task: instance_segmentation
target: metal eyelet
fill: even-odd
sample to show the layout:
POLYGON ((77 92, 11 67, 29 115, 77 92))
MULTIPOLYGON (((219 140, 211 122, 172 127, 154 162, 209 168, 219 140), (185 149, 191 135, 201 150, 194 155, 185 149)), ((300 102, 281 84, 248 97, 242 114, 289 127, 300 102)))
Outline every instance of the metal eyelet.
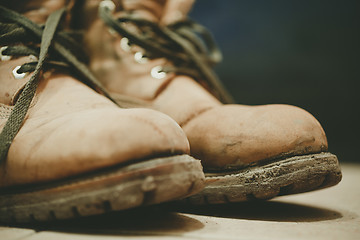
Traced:
POLYGON ((5 55, 2 54, 4 50, 5 51, 8 47, 9 46, 4 46, 0 48, 0 57, 1 61, 7 61, 11 59, 11 56, 5 55))
POLYGON ((112 13, 115 10, 116 6, 114 2, 110 0, 104 0, 100 2, 99 8, 106 8, 110 10, 112 13))
POLYGON ((22 73, 18 73, 18 69, 19 70, 21 66, 16 66, 13 70, 12 72, 15 79, 23 79, 27 74, 26 72, 22 73))
POLYGON ((142 64, 148 62, 148 58, 144 56, 142 52, 136 52, 134 55, 134 60, 138 63, 142 64))
POLYGON ((131 50, 131 45, 129 43, 129 39, 125 37, 123 37, 120 41, 120 45, 122 49, 126 52, 130 52, 131 50))
POLYGON ((154 78, 158 79, 162 79, 166 77, 167 73, 164 71, 162 66, 156 66, 152 68, 151 72, 151 76, 154 78))

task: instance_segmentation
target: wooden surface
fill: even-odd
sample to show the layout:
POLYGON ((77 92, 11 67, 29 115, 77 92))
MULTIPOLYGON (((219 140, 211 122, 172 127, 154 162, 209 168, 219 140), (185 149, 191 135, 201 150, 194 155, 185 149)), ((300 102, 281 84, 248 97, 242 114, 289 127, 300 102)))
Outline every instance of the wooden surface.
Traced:
POLYGON ((308 193, 277 198, 271 201, 190 207, 168 206, 157 206, 88 218, 40 225, 24 226, 0 226, 0 240, 83 240, 87 239, 91 240, 142 239, 232 239, 342 239, 360 239, 360 165, 350 164, 342 164, 343 180, 339 185, 328 189, 308 193))

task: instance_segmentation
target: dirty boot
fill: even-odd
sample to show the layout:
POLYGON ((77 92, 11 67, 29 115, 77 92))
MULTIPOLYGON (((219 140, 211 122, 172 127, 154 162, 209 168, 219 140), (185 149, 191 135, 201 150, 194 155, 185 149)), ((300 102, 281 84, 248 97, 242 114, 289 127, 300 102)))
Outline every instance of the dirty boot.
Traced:
POLYGON ((65 28, 69 19, 65 1, 50 0, 48 1, 10 1, 0 6, 0 74, 0 221, 8 223, 15 222, 43 221, 91 215, 177 199, 201 190, 204 184, 204 176, 200 162, 189 156, 189 144, 185 134, 175 121, 166 115, 150 109, 122 109, 98 92, 107 93, 96 81, 78 57, 82 57, 81 48, 65 28))
POLYGON ((85 2, 82 13, 83 20, 78 27, 85 30, 84 44, 90 56, 89 67, 120 106, 145 107, 161 111, 176 120, 185 132, 190 142, 191 154, 202 161, 208 185, 203 191, 189 199, 193 203, 216 203, 242 201, 249 199, 268 199, 276 196, 310 191, 335 185, 341 180, 341 173, 337 157, 329 152, 326 136, 320 124, 311 114, 297 107, 286 105, 276 105, 248 106, 231 103, 231 98, 213 72, 212 65, 222 58, 206 28, 186 18, 193 1, 137 0, 109 1, 91 0, 85 2))

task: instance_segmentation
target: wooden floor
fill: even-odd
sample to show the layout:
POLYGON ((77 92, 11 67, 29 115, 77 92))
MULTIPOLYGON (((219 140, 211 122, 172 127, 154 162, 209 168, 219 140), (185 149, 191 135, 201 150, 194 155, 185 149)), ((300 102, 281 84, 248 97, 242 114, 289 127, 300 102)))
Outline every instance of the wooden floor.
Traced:
POLYGON ((360 239, 360 165, 350 164, 343 164, 343 181, 338 185, 331 188, 304 194, 276 198, 272 201, 254 202, 194 207, 156 206, 100 216, 42 225, 28 226, 0 226, 0 240, 90 240, 147 239, 220 239, 224 240, 231 239, 325 239, 360 239))

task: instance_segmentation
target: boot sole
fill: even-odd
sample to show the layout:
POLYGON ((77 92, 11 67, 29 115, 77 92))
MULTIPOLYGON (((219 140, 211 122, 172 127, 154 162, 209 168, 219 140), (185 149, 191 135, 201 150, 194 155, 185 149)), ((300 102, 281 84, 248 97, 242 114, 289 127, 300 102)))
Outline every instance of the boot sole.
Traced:
POLYGON ((20 189, 0 193, 0 221, 8 223, 18 223, 59 220, 99 214, 114 211, 127 209, 145 205, 154 204, 177 199, 191 195, 203 189, 205 180, 200 161, 194 159, 186 154, 177 156, 158 158, 141 162, 96 173, 90 174, 74 179, 31 188, 27 187, 20 189))
POLYGON ((337 157, 330 153, 321 153, 302 156, 297 156, 271 162, 266 164, 256 165, 231 173, 206 173, 206 186, 203 191, 182 201, 182 203, 193 204, 211 204, 237 202, 252 200, 266 200, 279 196, 307 192, 332 186, 341 181, 342 176, 340 166, 337 157))

